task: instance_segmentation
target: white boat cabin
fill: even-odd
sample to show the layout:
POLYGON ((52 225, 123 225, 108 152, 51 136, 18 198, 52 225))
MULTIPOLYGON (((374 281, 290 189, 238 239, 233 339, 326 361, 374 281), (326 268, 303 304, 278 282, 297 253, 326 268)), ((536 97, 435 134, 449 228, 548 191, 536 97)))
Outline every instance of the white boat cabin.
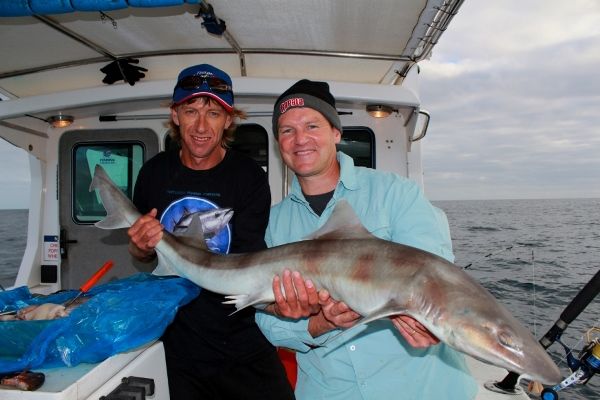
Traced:
MULTIPOLYGON (((0 1, 0 137, 29 153, 31 184, 27 245, 14 286, 26 285, 39 294, 77 288, 109 258, 116 264, 102 282, 150 269, 133 261, 127 251, 127 237, 125 231, 104 231, 93 226, 105 213, 97 195, 88 191, 94 165, 101 163, 124 192, 131 196, 138 171, 144 162, 169 146, 168 131, 169 102, 178 72, 188 66, 208 62, 228 72, 233 79, 236 106, 249 115, 239 126, 233 147, 252 156, 268 173, 274 203, 286 195, 291 176, 282 165, 271 129, 271 118, 274 99, 299 78, 329 81, 345 131, 340 147, 360 165, 392 171, 424 185, 420 151, 430 118, 419 98, 419 61, 428 58, 461 5, 463 0, 306 0, 302 1, 280 0, 104 0, 74 1, 48 0, 0 1)), ((116 387, 124 375, 148 376, 156 381, 156 399, 168 399, 161 342, 137 351, 112 357, 101 364, 46 371, 48 381, 39 391, 29 393, 0 389, 0 399, 98 399, 116 387)), ((478 365, 473 371, 483 374, 479 381, 503 378, 506 371, 478 365)), ((480 399, 510 398, 481 388, 480 399)))

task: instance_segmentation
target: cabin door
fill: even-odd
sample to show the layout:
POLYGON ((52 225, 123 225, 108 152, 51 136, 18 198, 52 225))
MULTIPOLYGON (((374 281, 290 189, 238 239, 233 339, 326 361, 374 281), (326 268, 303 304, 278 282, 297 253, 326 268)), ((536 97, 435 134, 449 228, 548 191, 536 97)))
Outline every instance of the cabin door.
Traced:
POLYGON ((108 260, 113 260, 114 266, 101 282, 138 273, 151 271, 153 266, 134 261, 127 251, 128 240, 126 229, 112 230, 103 230, 95 227, 94 223, 102 219, 106 214, 97 192, 88 192, 96 163, 102 165, 115 183, 131 198, 138 173, 143 163, 157 153, 159 148, 159 139, 155 132, 149 129, 122 129, 118 130, 82 130, 67 132, 61 137, 59 147, 59 211, 61 255, 60 280, 62 289, 77 289, 88 279, 108 260))

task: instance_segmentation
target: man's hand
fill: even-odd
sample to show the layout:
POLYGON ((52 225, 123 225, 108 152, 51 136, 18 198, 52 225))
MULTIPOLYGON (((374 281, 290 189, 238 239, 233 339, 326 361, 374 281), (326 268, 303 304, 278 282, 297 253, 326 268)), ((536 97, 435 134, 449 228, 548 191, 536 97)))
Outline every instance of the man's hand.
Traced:
POLYGON ((318 293, 312 281, 308 279, 304 280, 299 272, 294 271, 293 273, 286 269, 283 273, 281 279, 278 275, 273 278, 272 286, 275 299, 275 303, 267 307, 266 311, 270 312, 278 316, 295 319, 308 317, 319 312, 320 308, 318 293))
POLYGON ((153 208, 150 212, 142 216, 131 226, 127 232, 130 239, 129 250, 132 256, 141 261, 146 262, 152 261, 155 258, 156 254, 154 249, 162 238, 164 228, 156 218, 157 213, 157 209, 153 208))
POLYGON ((404 315, 397 315, 399 316, 390 317, 394 325, 401 334, 410 345, 416 348, 425 348, 439 343, 441 341, 430 332, 419 322, 411 317, 404 315))
POLYGON ((310 317, 308 328, 310 334, 315 337, 337 328, 348 328, 354 325, 361 316, 353 311, 343 302, 337 301, 331 298, 327 290, 317 290, 312 281, 304 279, 299 272, 295 271, 284 270, 282 277, 274 276, 272 286, 276 302, 266 307, 266 311, 281 317, 296 319, 310 317))
POLYGON ((336 328, 351 328, 361 318, 360 314, 355 312, 347 306, 344 302, 335 300, 331 298, 329 293, 325 290, 321 290, 319 293, 319 301, 321 305, 321 312, 311 317, 308 328, 310 334, 314 337, 316 337, 336 328))

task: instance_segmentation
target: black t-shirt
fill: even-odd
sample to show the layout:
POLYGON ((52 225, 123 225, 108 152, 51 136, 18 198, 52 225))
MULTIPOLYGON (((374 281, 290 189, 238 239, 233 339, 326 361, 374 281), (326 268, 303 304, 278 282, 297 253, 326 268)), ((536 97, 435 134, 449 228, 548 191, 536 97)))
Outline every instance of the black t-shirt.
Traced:
MULTIPOLYGON (((216 244, 221 250, 236 253, 255 251, 266 248, 264 233, 267 225, 271 198, 266 174, 251 158, 229 149, 223 160, 212 169, 198 171, 187 168, 181 163, 178 150, 160 153, 144 164, 139 174, 134 193, 134 203, 142 215, 157 207, 158 217, 168 231, 173 221, 173 212, 178 209, 191 212, 188 205, 190 199, 213 207, 234 209, 225 239, 216 244)), ((180 308, 173 323, 168 327, 162 338, 166 351, 166 355, 172 365, 188 366, 199 373, 208 375, 233 363, 247 363, 265 351, 274 350, 254 322, 254 308, 248 308, 232 315, 236 308, 232 305, 223 305, 224 296, 202 289, 199 296, 189 304, 180 308)))
POLYGON ((303 194, 310 206, 317 215, 321 216, 332 196, 333 198, 334 190, 326 193, 315 195, 309 195, 303 194))

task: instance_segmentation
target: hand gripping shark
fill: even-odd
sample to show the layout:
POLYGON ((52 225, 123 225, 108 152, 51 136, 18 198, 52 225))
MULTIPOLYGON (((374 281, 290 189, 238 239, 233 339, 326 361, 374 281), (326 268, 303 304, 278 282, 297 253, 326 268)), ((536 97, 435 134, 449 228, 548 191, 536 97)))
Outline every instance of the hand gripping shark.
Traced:
MULTIPOLYGON (((341 201, 337 205, 329 221, 308 239, 252 253, 223 255, 207 251, 203 240, 186 236, 174 236, 166 231, 156 247, 159 265, 155 273, 181 276, 208 290, 229 296, 230 302, 239 310, 249 306, 259 306, 274 302, 272 279, 275 274, 281 275, 284 269, 299 271, 304 278, 312 280, 317 288, 327 289, 333 298, 343 301, 364 318, 359 323, 367 323, 374 320, 399 314, 409 315, 417 320, 442 341, 461 352, 483 361, 507 369, 526 378, 553 385, 562 379, 560 371, 539 343, 487 290, 460 268, 440 257, 415 248, 376 238, 365 229, 348 203, 341 201)), ((90 189, 98 189, 108 217, 95 224, 98 228, 113 229, 129 227, 141 216, 128 198, 113 183, 102 168, 97 165, 90 189)), ((199 219, 194 219, 188 228, 193 230, 201 225, 199 219)))

